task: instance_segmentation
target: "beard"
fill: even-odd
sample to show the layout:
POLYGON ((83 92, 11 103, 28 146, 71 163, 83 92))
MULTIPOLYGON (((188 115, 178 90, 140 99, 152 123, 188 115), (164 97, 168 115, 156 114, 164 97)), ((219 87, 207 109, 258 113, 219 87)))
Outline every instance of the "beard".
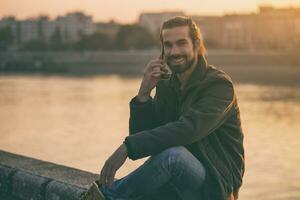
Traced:
POLYGON ((191 68, 195 61, 195 57, 194 57, 189 60, 188 59, 186 55, 172 55, 167 57, 167 61, 166 61, 168 65, 172 71, 178 74, 186 72, 187 70, 191 68), (183 62, 180 64, 175 64, 173 61, 176 59, 183 59, 183 62))

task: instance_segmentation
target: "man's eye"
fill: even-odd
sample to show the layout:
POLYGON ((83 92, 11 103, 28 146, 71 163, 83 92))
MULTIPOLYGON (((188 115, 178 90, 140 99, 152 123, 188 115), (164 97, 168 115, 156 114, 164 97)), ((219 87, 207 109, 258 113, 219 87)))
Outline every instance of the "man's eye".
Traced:
POLYGON ((184 41, 180 41, 178 44, 178 45, 183 46, 187 43, 184 41))
POLYGON ((164 44, 165 48, 170 48, 171 46, 171 44, 167 43, 164 44))

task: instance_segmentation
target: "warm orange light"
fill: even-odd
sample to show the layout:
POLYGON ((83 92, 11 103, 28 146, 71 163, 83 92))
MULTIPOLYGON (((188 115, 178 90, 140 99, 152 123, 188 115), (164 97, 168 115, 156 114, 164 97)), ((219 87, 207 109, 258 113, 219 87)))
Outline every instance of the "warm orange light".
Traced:
POLYGON ((270 4, 276 6, 300 6, 300 0, 278 0, 274 1, 270 0, 249 0, 245 1, 227 0, 215 0, 207 1, 191 0, 187 1, 181 0, 168 0, 160 1, 156 0, 150 1, 124 0, 123 1, 117 0, 112 0, 108 1, 102 0, 74 0, 70 1, 52 0, 44 0, 42 4, 39 0, 0 0, 0 19, 4 16, 11 15, 15 16, 19 19, 37 16, 41 14, 45 14, 53 18, 59 15, 64 15, 65 13, 79 10, 93 16, 95 21, 107 21, 111 19, 114 19, 119 22, 135 22, 138 18, 139 14, 144 11, 171 11, 169 10, 183 11, 188 14, 199 15, 220 15, 227 13, 254 12, 257 10, 257 6, 263 4, 270 4))

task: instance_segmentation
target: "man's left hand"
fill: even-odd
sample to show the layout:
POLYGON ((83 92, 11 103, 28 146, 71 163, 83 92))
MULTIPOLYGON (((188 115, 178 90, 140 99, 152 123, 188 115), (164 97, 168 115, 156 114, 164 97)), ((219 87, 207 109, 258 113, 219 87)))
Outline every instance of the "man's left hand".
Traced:
POLYGON ((101 171, 100 178, 100 182, 105 186, 111 187, 112 184, 114 180, 115 175, 118 169, 123 165, 126 160, 127 156, 127 149, 125 145, 126 144, 122 144, 106 161, 101 171))

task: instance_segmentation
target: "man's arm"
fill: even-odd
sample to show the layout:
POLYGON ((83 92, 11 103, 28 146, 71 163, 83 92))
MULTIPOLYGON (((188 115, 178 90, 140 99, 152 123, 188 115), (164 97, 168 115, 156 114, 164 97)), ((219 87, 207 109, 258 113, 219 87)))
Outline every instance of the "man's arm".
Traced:
POLYGON ((161 59, 155 59, 150 61, 147 65, 145 69, 143 78, 140 87, 139 91, 137 96, 132 99, 130 103, 130 108, 129 131, 130 135, 141 131, 151 129, 155 127, 156 114, 154 108, 154 101, 150 95, 152 90, 155 88, 159 81, 162 73, 161 68, 163 67, 163 63, 161 59))
POLYGON ((154 128, 154 127, 155 121, 154 123, 155 116, 155 112, 153 106, 153 100, 151 96, 146 102, 141 102, 139 101, 137 96, 131 100, 130 105, 130 109, 129 128, 129 135, 134 134, 138 132, 154 128))
POLYGON ((127 137, 124 142, 127 147, 128 153, 128 157, 134 160, 151 155, 154 155, 170 147, 190 144, 203 138, 210 134, 224 122, 233 106, 234 102, 234 97, 233 86, 229 83, 222 82, 221 83, 211 87, 207 91, 198 101, 198 102, 179 118, 179 120, 172 122, 166 124, 150 130, 143 131, 127 137))
POLYGON ((127 158, 127 149, 125 145, 123 144, 119 146, 119 147, 106 161, 101 171, 100 176, 100 182, 105 186, 111 187, 112 184, 116 173, 119 168, 123 165, 127 158))
MULTIPOLYGON (((146 67, 143 78, 138 95, 137 95, 136 99, 132 100, 131 105, 136 107, 135 109, 131 109, 131 124, 132 122, 131 129, 131 133, 137 132, 140 129, 144 129, 148 127, 148 124, 141 125, 143 119, 142 116, 147 117, 149 116, 147 114, 151 115, 152 100, 150 96, 152 90, 157 84, 160 79, 162 73, 161 69, 162 65, 162 59, 156 59, 151 61, 150 61, 146 67), (148 113, 147 108, 149 111, 148 113)), ((101 171, 100 178, 100 182, 106 186, 111 186, 112 183, 117 170, 123 165, 127 157, 127 153, 128 151, 126 146, 123 143, 106 161, 101 171)))

